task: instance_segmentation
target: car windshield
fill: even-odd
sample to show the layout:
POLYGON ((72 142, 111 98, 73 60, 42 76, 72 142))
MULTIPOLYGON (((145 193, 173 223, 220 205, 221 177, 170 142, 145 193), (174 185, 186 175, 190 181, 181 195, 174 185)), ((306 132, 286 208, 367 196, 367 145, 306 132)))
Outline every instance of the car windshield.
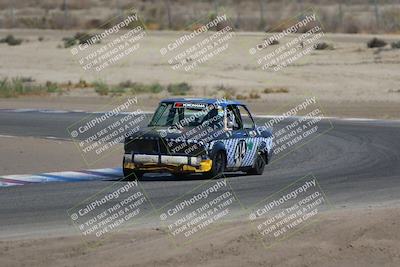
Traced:
POLYGON ((187 102, 170 102, 166 103, 161 103, 154 115, 149 125, 150 126, 166 126, 189 127, 193 127, 198 126, 206 122, 210 121, 214 123, 218 122, 223 113, 218 111, 213 105, 203 103, 187 102))

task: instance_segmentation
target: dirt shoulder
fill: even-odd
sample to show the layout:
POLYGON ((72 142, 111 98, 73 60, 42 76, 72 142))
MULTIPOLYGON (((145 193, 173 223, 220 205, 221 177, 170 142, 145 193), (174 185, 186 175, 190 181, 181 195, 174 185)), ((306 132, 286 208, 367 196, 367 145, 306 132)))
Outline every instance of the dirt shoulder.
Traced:
MULTIPOLYGON (((105 111, 115 99, 108 97, 93 96, 89 97, 56 96, 52 97, 23 97, 11 99, 0 99, 0 107, 6 109, 41 109, 64 110, 99 111, 105 111)), ((363 102, 343 100, 344 101, 334 101, 322 100, 317 98, 317 102, 323 111, 325 116, 329 116, 345 118, 362 118, 385 119, 400 119, 399 104, 397 101, 369 101, 363 102)), ((282 114, 303 101, 311 95, 293 97, 289 94, 284 96, 273 96, 258 100, 243 100, 254 114, 265 115, 271 114, 276 115, 282 114)), ((139 105, 146 111, 154 111, 162 97, 138 96, 139 105)))
POLYGON ((321 213, 317 222, 304 228, 288 239, 277 243, 267 250, 248 226, 247 222, 232 222, 219 225, 219 232, 205 237, 184 247, 175 247, 163 229, 134 229, 112 234, 105 240, 92 247, 82 242, 81 236, 73 236, 20 240, 8 240, 0 242, 0 255, 4 266, 123 266, 304 266, 400 266, 400 233, 399 229, 400 207, 380 208, 346 209, 321 213))

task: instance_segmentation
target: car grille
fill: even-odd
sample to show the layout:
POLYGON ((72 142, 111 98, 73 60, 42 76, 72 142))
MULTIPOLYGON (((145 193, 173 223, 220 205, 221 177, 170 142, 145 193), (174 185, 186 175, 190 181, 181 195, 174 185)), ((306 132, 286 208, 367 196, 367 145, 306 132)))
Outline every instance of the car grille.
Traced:
POLYGON ((157 140, 137 139, 133 139, 125 144, 125 151, 129 152, 145 154, 159 154, 158 144, 157 140))
POLYGON ((170 155, 183 155, 198 156, 206 153, 203 145, 197 142, 178 141, 176 140, 163 140, 163 144, 160 146, 161 148, 162 153, 166 152, 170 155))
POLYGON ((141 137, 125 141, 125 152, 127 153, 131 152, 139 154, 151 154, 174 155, 199 156, 205 154, 206 152, 203 145, 196 142, 190 142, 173 140, 169 140, 157 138, 150 138, 141 137))

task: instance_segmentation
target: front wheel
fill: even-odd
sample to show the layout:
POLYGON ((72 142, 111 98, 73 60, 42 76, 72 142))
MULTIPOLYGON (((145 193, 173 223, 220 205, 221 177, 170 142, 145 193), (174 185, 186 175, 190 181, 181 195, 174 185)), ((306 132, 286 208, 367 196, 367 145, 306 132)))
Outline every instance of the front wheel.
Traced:
POLYGON ((124 167, 125 163, 124 159, 123 162, 122 166, 123 172, 123 180, 140 180, 144 174, 144 172, 142 171, 135 170, 127 168, 124 167))
POLYGON ((226 164, 226 160, 225 153, 222 151, 218 151, 214 156, 212 159, 212 165, 211 170, 205 173, 204 172, 204 177, 208 179, 221 176, 225 169, 226 164))
POLYGON ((265 160, 262 154, 258 154, 252 167, 252 168, 247 171, 247 174, 256 175, 262 175, 263 172, 266 164, 265 161, 265 160))
POLYGON ((127 180, 139 180, 143 177, 144 173, 143 171, 137 171, 130 169, 123 168, 123 172, 124 178, 122 179, 127 180))

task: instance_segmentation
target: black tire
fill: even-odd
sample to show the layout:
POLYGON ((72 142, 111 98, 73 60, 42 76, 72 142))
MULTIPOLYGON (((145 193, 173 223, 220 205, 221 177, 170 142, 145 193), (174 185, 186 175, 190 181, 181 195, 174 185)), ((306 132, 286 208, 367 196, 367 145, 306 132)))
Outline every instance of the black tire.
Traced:
POLYGON ((124 168, 124 161, 123 164, 123 176, 124 174, 123 180, 136 180, 136 179, 140 180, 144 174, 144 172, 142 171, 140 171, 124 168))
POLYGON ((125 167, 123 170, 124 180, 139 180, 143 178, 144 172, 142 171, 137 171, 129 169, 125 169, 125 167))
POLYGON ((223 151, 220 151, 216 152, 212 159, 212 165, 211 170, 205 173, 204 174, 203 176, 208 179, 210 179, 216 177, 220 177, 223 173, 225 171, 226 161, 226 156, 224 152, 223 151))
POLYGON ((176 179, 189 179, 191 178, 191 174, 190 173, 186 173, 181 172, 177 173, 172 173, 176 179))
POLYGON ((131 175, 132 174, 132 170, 130 169, 123 168, 123 173, 124 179, 125 179, 131 175))
POLYGON ((262 175, 266 164, 265 159, 266 158, 262 155, 264 154, 258 154, 256 160, 255 160, 253 165, 250 169, 246 171, 248 173, 246 174, 255 175, 262 175))

